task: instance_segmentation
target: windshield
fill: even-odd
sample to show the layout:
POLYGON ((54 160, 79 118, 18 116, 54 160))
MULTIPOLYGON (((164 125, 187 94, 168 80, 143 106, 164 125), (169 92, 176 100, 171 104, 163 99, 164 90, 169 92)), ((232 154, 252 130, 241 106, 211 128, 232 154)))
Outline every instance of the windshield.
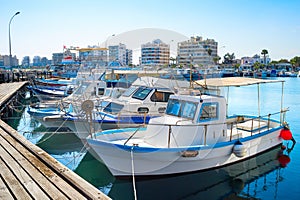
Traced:
POLYGON ((111 89, 110 88, 106 88, 103 96, 105 96, 109 97, 111 92, 111 89))
POLYGON ((126 90, 122 95, 123 96, 128 97, 132 95, 136 90, 138 87, 134 86, 132 86, 126 90))
POLYGON ((132 98, 135 98, 140 100, 144 100, 149 94, 152 90, 152 89, 144 87, 140 87, 133 95, 132 98))
POLYGON ((189 119, 194 119, 195 114, 197 106, 197 104, 193 102, 191 102, 175 99, 169 99, 168 106, 167 104, 166 114, 189 119))

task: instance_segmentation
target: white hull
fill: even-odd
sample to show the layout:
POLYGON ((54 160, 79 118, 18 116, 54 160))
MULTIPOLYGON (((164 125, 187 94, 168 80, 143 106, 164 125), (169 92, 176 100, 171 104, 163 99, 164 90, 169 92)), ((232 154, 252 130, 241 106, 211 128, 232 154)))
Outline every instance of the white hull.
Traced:
MULTIPOLYGON (((250 140, 245 139, 246 140, 241 140, 247 151, 245 156, 241 157, 235 156, 233 152, 234 140, 221 147, 213 147, 199 150, 197 156, 193 157, 182 157, 181 152, 185 149, 169 148, 154 148, 145 152, 146 150, 139 151, 139 147, 133 147, 133 152, 134 174, 138 176, 161 175, 173 174, 190 172, 214 168, 219 167, 246 159, 269 149, 281 143, 282 142, 279 137, 280 129, 275 130, 277 131, 270 132, 261 136, 253 138, 250 140)), ((100 141, 88 139, 89 144, 109 169, 114 176, 129 176, 133 174, 132 165, 132 157, 130 148, 126 149, 117 147, 116 144, 100 141)))

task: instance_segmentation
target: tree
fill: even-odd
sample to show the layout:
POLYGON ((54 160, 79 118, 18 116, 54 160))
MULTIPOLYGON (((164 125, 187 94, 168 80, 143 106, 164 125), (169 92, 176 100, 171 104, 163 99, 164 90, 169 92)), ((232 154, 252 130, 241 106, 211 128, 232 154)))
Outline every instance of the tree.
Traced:
POLYGON ((222 57, 217 56, 213 58, 214 63, 217 64, 218 64, 221 58, 222 57))
POLYGON ((290 60, 290 62, 294 68, 299 67, 300 65, 300 57, 297 56, 293 58, 290 60))
POLYGON ((286 59, 281 59, 277 62, 280 63, 288 63, 290 62, 286 59))
POLYGON ((259 62, 255 62, 253 65, 253 67, 256 71, 257 70, 260 68, 260 63, 259 62))
POLYGON ((268 53, 269 52, 265 49, 263 49, 261 53, 263 55, 264 59, 264 63, 266 66, 266 56, 268 53))
POLYGON ((230 54, 231 53, 226 53, 224 56, 224 64, 232 64, 235 58, 235 57, 234 53, 230 54))

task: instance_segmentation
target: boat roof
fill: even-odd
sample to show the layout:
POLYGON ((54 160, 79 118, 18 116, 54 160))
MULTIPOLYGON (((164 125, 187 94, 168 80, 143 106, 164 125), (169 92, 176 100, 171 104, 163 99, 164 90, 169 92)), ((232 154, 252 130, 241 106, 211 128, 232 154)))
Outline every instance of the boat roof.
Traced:
POLYGON ((161 88, 166 88, 172 90, 182 88, 189 88, 190 83, 187 81, 178 80, 168 79, 159 78, 148 76, 143 76, 145 77, 140 77, 135 80, 132 84, 134 86, 143 86, 161 88))
POLYGON ((242 86, 246 86, 250 85, 267 83, 284 82, 284 80, 276 80, 262 79, 243 77, 227 77, 225 78, 212 78, 195 81, 195 84, 199 86, 199 85, 205 87, 230 87, 235 86, 237 87, 242 86))
POLYGON ((196 96, 190 95, 177 95, 173 94, 175 95, 171 95, 169 99, 175 99, 191 102, 199 103, 200 101, 200 99, 205 100, 216 101, 218 99, 225 98, 221 96, 207 95, 196 96))

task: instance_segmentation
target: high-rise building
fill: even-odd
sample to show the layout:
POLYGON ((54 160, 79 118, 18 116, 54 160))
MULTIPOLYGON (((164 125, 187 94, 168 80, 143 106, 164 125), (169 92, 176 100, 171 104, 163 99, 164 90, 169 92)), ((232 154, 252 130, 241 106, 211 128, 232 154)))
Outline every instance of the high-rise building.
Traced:
POLYGON ((133 54, 132 55, 132 50, 128 49, 126 49, 126 65, 130 65, 134 62, 132 62, 132 58, 133 54))
POLYGON ((141 65, 157 65, 162 66, 169 65, 170 53, 170 45, 164 43, 159 39, 157 39, 152 42, 150 42, 141 45, 141 65))
POLYGON ((57 65, 61 64, 62 61, 64 57, 64 53, 53 53, 52 56, 52 63, 53 65, 57 65))
POLYGON ((1 56, 0 54, 0 66, 10 66, 14 67, 19 65, 19 61, 16 56, 12 56, 11 60, 11 64, 10 62, 10 58, 9 55, 3 55, 1 56))
POLYGON ((41 57, 39 56, 34 56, 33 59, 33 66, 41 66, 41 57))
POLYGON ((189 65, 189 64, 201 66, 207 66, 212 65, 214 64, 214 60, 217 56, 217 51, 218 43, 213 39, 209 39, 203 40, 203 38, 198 36, 196 37, 191 37, 190 40, 185 41, 181 42, 178 43, 178 49, 177 47, 178 55, 177 60, 178 64, 183 65, 189 65))
POLYGON ((22 65, 22 66, 27 67, 31 66, 30 65, 30 57, 29 56, 25 56, 24 58, 23 56, 22 65))
POLYGON ((120 43, 117 45, 110 46, 108 47, 109 51, 109 61, 112 62, 118 62, 122 65, 126 65, 126 45, 121 43, 120 43))
POLYGON ((41 61, 41 66, 46 66, 50 64, 48 59, 46 57, 42 57, 40 63, 41 61))

